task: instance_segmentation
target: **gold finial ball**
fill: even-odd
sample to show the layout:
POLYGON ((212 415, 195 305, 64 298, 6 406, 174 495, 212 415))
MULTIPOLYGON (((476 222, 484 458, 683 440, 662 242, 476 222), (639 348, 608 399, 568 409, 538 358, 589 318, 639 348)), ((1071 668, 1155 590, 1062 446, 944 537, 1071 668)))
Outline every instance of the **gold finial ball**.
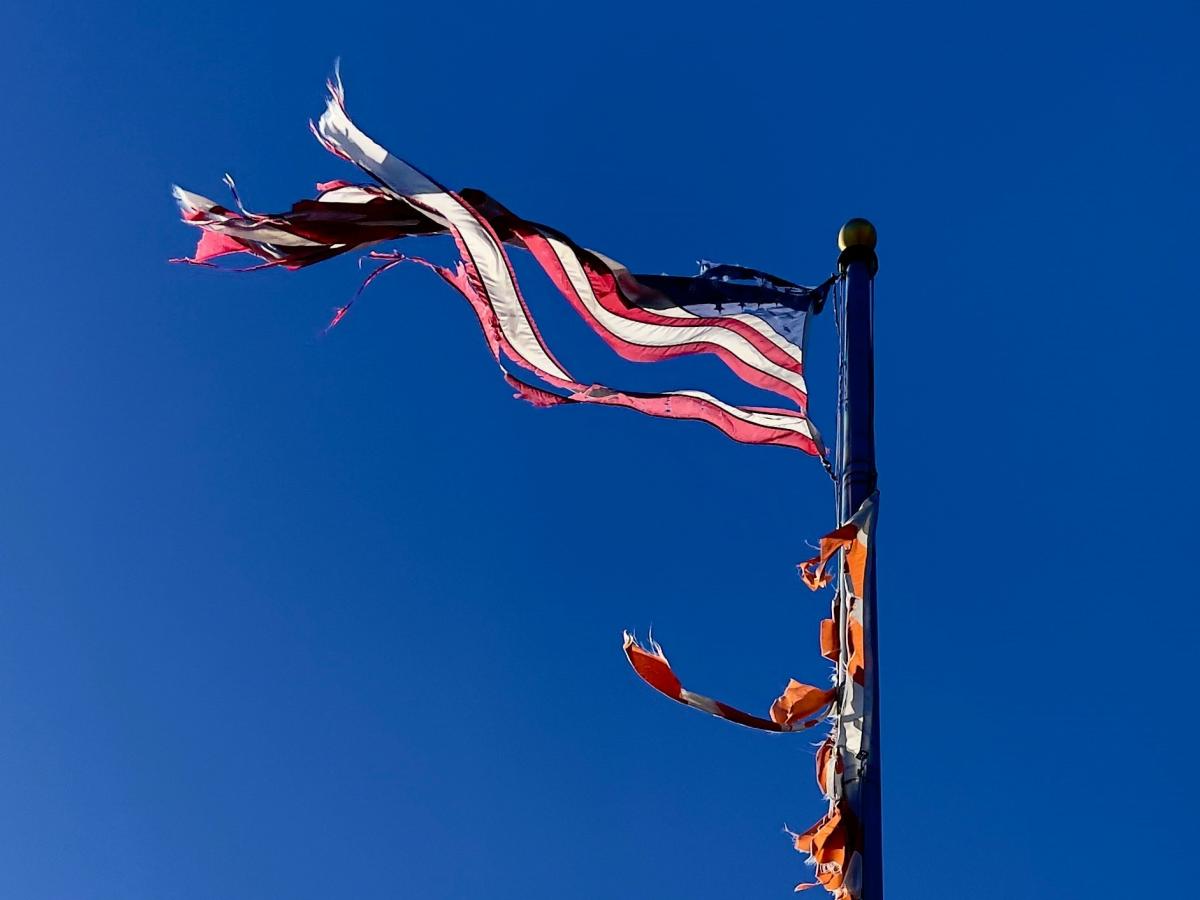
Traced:
POLYGON ((868 219, 855 217, 848 220, 839 231, 838 240, 839 249, 843 251, 851 247, 865 247, 872 250, 876 247, 877 237, 876 229, 868 219))

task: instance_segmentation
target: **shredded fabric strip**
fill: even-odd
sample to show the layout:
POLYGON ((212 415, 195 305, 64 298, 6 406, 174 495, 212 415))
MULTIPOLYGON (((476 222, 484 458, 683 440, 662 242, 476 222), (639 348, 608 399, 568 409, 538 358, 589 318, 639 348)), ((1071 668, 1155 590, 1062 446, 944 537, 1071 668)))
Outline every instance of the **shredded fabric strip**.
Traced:
POLYGON ((842 551, 837 588, 832 600, 831 617, 821 623, 821 655, 835 661, 835 699, 831 708, 832 730, 816 754, 816 781, 829 805, 826 815, 802 835, 793 835, 795 848, 806 855, 814 867, 816 882, 797 885, 797 892, 821 885, 838 900, 857 900, 861 881, 860 831, 846 797, 856 789, 865 766, 870 764, 866 751, 864 714, 869 707, 865 693, 867 660, 862 615, 870 541, 878 500, 878 493, 872 494, 849 521, 820 539, 818 556, 797 566, 805 584, 815 592, 833 579, 825 570, 837 551, 842 551))
POLYGON ((788 732, 805 730, 814 726, 825 718, 825 713, 834 701, 836 693, 834 689, 824 690, 792 680, 771 706, 768 718, 758 717, 716 700, 685 690, 671 667, 660 645, 651 639, 646 647, 641 646, 630 632, 624 632, 624 651, 631 666, 643 681, 672 700, 734 723, 763 731, 788 732))

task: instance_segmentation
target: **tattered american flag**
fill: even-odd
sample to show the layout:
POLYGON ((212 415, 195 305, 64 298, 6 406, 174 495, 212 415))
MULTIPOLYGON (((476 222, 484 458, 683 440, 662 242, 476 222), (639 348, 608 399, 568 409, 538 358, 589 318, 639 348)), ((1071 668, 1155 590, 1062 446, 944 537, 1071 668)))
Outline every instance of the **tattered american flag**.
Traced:
MULTIPOLYGON (((541 406, 581 403, 621 406, 654 416, 706 422, 741 443, 787 446, 824 457, 819 434, 808 419, 803 354, 806 321, 814 305, 821 303, 832 281, 811 289, 752 269, 706 264, 696 277, 635 275, 602 254, 582 248, 561 232, 519 217, 479 190, 450 191, 372 140, 348 117, 340 78, 330 83, 326 111, 311 128, 326 150, 358 167, 373 180, 366 185, 339 181, 319 183, 316 199, 298 201, 289 211, 275 214, 252 213, 243 206, 231 179, 226 178, 236 201, 233 209, 178 187, 174 192, 185 221, 203 230, 195 254, 184 261, 205 265, 232 253, 250 253, 262 261, 251 268, 301 268, 344 253, 415 235, 448 234, 457 246, 460 260, 451 268, 393 251, 370 251, 381 264, 363 284, 400 262, 416 262, 433 270, 472 306, 491 352, 517 396, 541 406), (699 353, 714 354, 745 382, 779 395, 789 407, 757 407, 724 402, 704 390, 688 389, 656 393, 635 392, 577 380, 548 346, 529 311, 509 257, 510 248, 526 249, 571 306, 619 355, 634 361, 652 361, 699 353)), ((339 307, 330 325, 337 325, 350 307, 339 307)))
MULTIPOLYGON (((370 183, 319 182, 316 198, 298 201, 284 213, 264 214, 247 211, 231 178, 233 209, 177 187, 174 192, 185 222, 202 229, 196 252, 184 261, 203 266, 233 254, 249 253, 260 261, 249 268, 299 269, 351 251, 366 250, 379 264, 358 289, 405 261, 428 267, 467 301, 477 318, 489 350, 517 395, 540 407, 576 403, 620 406, 658 417, 706 422, 741 443, 787 446, 824 458, 820 436, 808 419, 803 350, 809 314, 823 302, 833 278, 812 289, 745 267, 703 263, 697 276, 635 275, 610 258, 582 247, 561 232, 517 216, 480 190, 451 191, 373 141, 348 117, 340 79, 333 80, 325 112, 311 128, 323 147, 368 175, 370 183), (509 255, 512 249, 527 251, 574 310, 624 359, 653 361, 700 353, 713 354, 744 382, 778 395, 787 407, 733 405, 696 388, 648 394, 577 380, 549 348, 527 306, 509 255), (449 235, 460 257, 450 268, 393 250, 372 249, 383 243, 421 235, 449 235)), ((828 802, 827 814, 803 834, 793 834, 794 845, 814 864, 816 881, 795 889, 823 886, 839 900, 857 900, 860 834, 845 797, 854 790, 864 755, 865 667, 862 610, 875 496, 839 528, 822 538, 817 556, 799 566, 803 581, 814 591, 836 580, 832 617, 821 622, 820 650, 836 667, 827 689, 791 680, 762 717, 684 688, 658 643, 639 644, 628 632, 623 640, 626 657, 641 680, 674 701, 755 730, 796 734, 831 720, 833 728, 816 753, 817 781, 828 802), (827 571, 835 555, 840 559, 834 575, 827 571)), ((339 324, 354 300, 337 309, 329 327, 339 324)))

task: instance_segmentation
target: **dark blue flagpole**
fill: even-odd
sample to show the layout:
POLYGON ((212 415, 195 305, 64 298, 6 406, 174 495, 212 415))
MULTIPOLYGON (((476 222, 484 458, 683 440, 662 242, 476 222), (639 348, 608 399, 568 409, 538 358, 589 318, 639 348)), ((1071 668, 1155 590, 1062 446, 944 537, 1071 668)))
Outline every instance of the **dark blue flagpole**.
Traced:
MULTIPOLYGON (((875 490, 877 481, 874 430, 873 288, 878 265, 875 249, 878 240, 874 226, 863 218, 849 219, 839 232, 839 268, 845 279, 845 298, 840 339, 843 384, 842 403, 839 419, 838 502, 840 523, 849 519, 875 490)), ((879 677, 875 577, 875 560, 878 549, 877 523, 871 535, 862 610, 865 642, 865 690, 864 742, 867 750, 860 779, 847 786, 846 798, 862 828, 862 884, 860 900, 883 900, 879 702, 879 677)))

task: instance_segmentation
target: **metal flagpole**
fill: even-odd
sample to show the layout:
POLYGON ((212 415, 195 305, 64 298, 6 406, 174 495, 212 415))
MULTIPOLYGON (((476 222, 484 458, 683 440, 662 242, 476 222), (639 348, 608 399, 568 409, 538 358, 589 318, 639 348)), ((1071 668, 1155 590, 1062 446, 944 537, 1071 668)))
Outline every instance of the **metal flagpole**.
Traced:
MULTIPOLYGON (((845 297, 840 349, 843 369, 844 391, 838 425, 840 441, 838 492, 840 522, 846 522, 875 490, 877 479, 874 432, 873 287, 878 265, 875 249, 878 238, 874 227, 867 219, 855 218, 846 222, 839 232, 839 269, 845 278, 845 297)), ((861 760, 860 777, 846 787, 846 801, 862 826, 862 876, 860 900, 883 900, 879 702, 879 678, 874 559, 879 543, 873 527, 862 601, 862 615, 865 643, 865 687, 863 727, 866 756, 861 760)))

